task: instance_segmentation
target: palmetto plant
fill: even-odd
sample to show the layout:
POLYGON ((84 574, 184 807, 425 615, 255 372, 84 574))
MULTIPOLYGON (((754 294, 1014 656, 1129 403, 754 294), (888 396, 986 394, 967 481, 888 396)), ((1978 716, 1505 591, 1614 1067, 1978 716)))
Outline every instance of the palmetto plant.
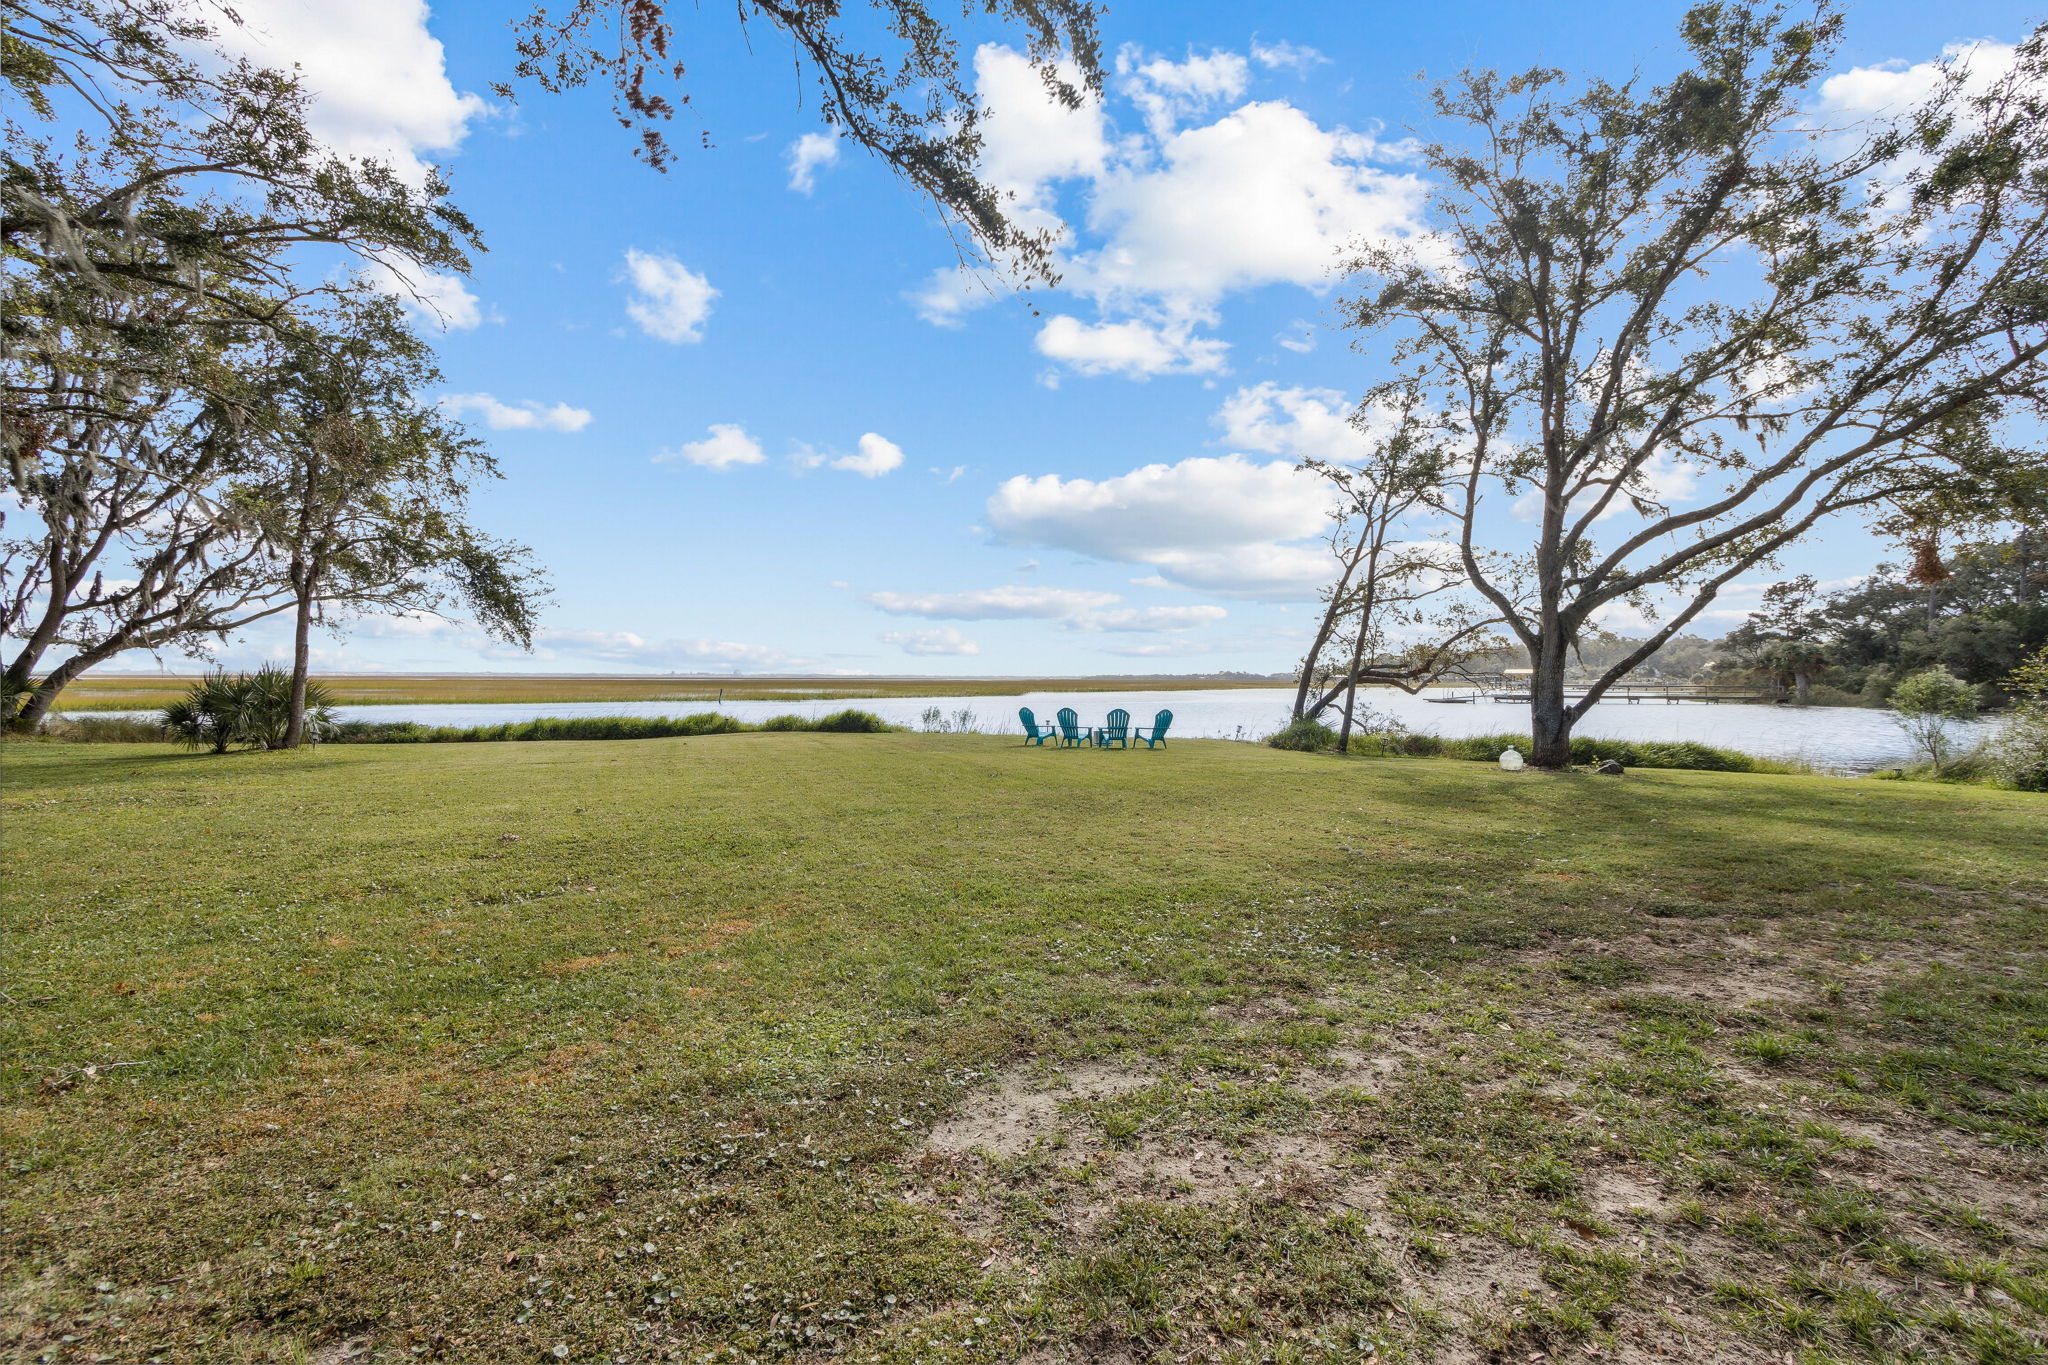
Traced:
POLYGON ((166 706, 162 714, 163 725, 168 733, 194 749, 209 748, 216 753, 224 753, 239 736, 240 680, 216 672, 192 686, 184 696, 166 706))
MULTIPOLYGON (((291 673, 267 664, 252 674, 213 673, 163 710, 162 719, 165 730, 191 747, 223 753, 236 743, 271 749, 282 747, 290 713, 291 673)), ((310 743, 331 736, 337 728, 331 693, 321 683, 307 681, 305 739, 310 743)))

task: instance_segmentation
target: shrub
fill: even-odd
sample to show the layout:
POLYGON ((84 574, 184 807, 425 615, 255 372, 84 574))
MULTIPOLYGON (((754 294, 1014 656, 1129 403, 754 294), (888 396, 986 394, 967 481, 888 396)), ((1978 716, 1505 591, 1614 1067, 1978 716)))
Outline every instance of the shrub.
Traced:
POLYGON ((821 718, 806 727, 814 731, 836 733, 879 733, 889 731, 892 727, 877 714, 857 709, 846 709, 821 718))
MULTIPOLYGON (((1800 771, 1799 765, 1767 761, 1736 751, 1689 741, 1625 741, 1575 736, 1570 753, 1574 764, 1591 765, 1610 757, 1627 767, 1731 772, 1800 771)), ((1394 731, 1352 737, 1352 752, 1495 762, 1509 746, 1527 752, 1528 736, 1510 733, 1454 738, 1403 731, 1394 731)))
POLYGON ((1975 689, 1943 668, 1933 668, 1909 676, 1899 681, 1889 696, 1899 724, 1916 747, 1924 752, 1937 772, 1945 765, 1949 750, 1949 729, 1954 720, 1975 716, 1978 700, 1975 689))
POLYGON ((1334 749, 1337 743, 1337 733, 1328 726, 1316 720, 1304 717, 1295 719, 1282 729, 1265 737, 1264 744, 1279 749, 1306 752, 1318 752, 1334 749))
POLYGON ((2021 791, 2048 792, 2048 645, 2044 647, 2003 682, 2016 698, 2014 709, 1997 735, 1985 746, 1985 755, 1995 775, 2003 782, 2021 791))
POLYGON ((161 742, 168 738, 161 720, 124 716, 59 716, 46 718, 45 724, 31 737, 66 743, 116 743, 161 742))
POLYGON ((226 753, 238 736, 238 716, 241 692, 238 681, 218 672, 193 685, 185 695, 166 706, 161 715, 163 730, 193 749, 211 748, 214 753, 226 753))
MULTIPOLYGON (((253 674, 215 673, 192 686, 184 696, 166 706, 161 715, 161 730, 195 748, 208 748, 221 754, 237 743, 268 749, 282 748, 289 725, 292 678, 289 672, 268 663, 253 674)), ((312 744, 333 736, 336 728, 330 692, 316 680, 307 680, 303 741, 312 744)))

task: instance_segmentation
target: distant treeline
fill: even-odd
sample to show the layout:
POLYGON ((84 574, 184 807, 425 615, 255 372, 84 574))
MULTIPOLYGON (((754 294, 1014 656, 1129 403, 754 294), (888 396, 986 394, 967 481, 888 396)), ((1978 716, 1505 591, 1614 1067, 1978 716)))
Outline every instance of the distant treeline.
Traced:
MULTIPOLYGON (((1966 543, 1937 561, 1924 558, 1904 566, 1881 564, 1859 581, 1826 587, 1806 576, 1766 590, 1753 613, 1720 639, 1680 633, 1636 670, 1636 677, 1709 682, 1754 681, 1787 697, 1824 704, 1883 706, 1900 678, 1939 667, 1978 687, 1982 705, 1999 706, 2010 700, 2001 683, 2048 642, 2048 532, 2023 531, 2009 540, 1966 543)), ((1641 642, 1613 632, 1594 632, 1580 642, 1574 657, 1581 671, 1594 675, 1626 656, 1641 642)), ((1518 649, 1473 661, 1477 672, 1527 665, 1518 649)))

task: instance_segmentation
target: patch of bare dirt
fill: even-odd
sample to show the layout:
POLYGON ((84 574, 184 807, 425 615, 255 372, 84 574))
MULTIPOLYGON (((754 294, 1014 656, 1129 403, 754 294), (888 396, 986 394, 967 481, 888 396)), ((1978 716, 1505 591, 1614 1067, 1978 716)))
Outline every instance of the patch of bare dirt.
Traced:
POLYGON ((1591 1173, 1583 1193, 1583 1198, 1590 1209, 1604 1220, 1627 1223, 1647 1218, 1662 1221, 1669 1210, 1669 1200, 1654 1176, 1647 1173, 1607 1167, 1591 1173))
POLYGON ((957 1116, 931 1130, 921 1152, 941 1156, 959 1156, 978 1151, 1004 1157, 1019 1155, 1039 1139, 1051 1136, 1061 1128, 1060 1110, 1063 1104, 1132 1093, 1156 1082, 1156 1076, 1101 1064, 1085 1064, 1049 1081, 1020 1071, 1009 1073, 992 1092, 971 1098, 957 1116))

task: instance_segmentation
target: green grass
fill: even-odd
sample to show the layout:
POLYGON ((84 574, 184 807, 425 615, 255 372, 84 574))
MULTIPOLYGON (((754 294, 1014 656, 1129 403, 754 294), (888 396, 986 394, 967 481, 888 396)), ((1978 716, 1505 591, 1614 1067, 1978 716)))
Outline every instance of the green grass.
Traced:
POLYGON ((1351 760, 1213 742, 1131 753, 1048 752, 970 735, 759 733, 625 743, 363 746, 211 758, 145 745, 3 747, 7 952, 2 1339, 19 1360, 396 1361, 1309 1361, 1602 1358, 2039 1362, 2048 1356, 2048 1260, 2042 1192, 2048 1129, 2048 802, 2022 793, 1797 777, 1642 771, 1620 781, 1394 758, 1351 760))

